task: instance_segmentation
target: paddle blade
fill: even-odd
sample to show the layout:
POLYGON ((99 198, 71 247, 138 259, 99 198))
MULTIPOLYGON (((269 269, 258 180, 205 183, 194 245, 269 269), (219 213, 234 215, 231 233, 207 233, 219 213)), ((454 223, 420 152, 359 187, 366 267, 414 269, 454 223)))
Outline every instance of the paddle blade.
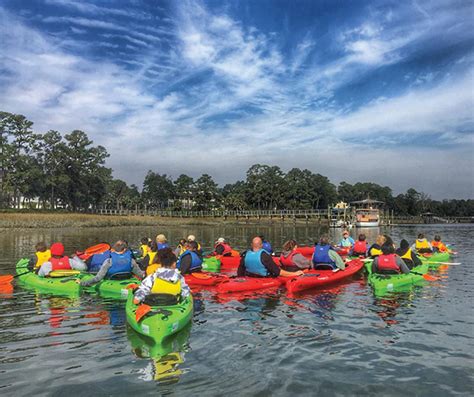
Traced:
POLYGON ((147 313, 151 311, 151 307, 150 306, 145 304, 142 304, 137 308, 136 313, 136 321, 139 322, 147 313))
POLYGON ((205 273, 199 272, 194 272, 196 273, 191 273, 192 276, 199 279, 209 279, 213 277, 205 273))
POLYGON ((139 285, 135 283, 133 283, 128 285, 127 284, 126 289, 130 289, 133 290, 139 287, 139 285))
POLYGON ((87 255, 91 255, 103 253, 111 248, 110 244, 106 243, 102 243, 95 245, 88 248, 83 252, 87 255))
POLYGON ((428 274, 424 274, 423 277, 425 280, 430 281, 437 281, 440 279, 437 277, 435 277, 428 274))
POLYGON ((13 276, 11 275, 4 275, 0 276, 0 284, 5 284, 9 283, 13 280, 13 276))

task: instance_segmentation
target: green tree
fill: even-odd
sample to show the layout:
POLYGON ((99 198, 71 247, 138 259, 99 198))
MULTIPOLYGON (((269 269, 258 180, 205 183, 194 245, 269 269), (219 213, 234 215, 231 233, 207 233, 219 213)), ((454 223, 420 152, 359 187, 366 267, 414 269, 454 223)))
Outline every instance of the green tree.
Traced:
POLYGON ((165 174, 161 175, 150 170, 149 170, 143 183, 142 197, 147 206, 151 208, 158 209, 167 208, 169 200, 174 198, 176 194, 174 185, 170 177, 165 174))
POLYGON ((207 210, 215 208, 219 205, 220 193, 217 185, 211 176, 207 174, 203 174, 200 178, 198 178, 194 184, 193 191, 194 191, 193 198, 195 204, 194 205, 193 209, 198 210, 207 210))

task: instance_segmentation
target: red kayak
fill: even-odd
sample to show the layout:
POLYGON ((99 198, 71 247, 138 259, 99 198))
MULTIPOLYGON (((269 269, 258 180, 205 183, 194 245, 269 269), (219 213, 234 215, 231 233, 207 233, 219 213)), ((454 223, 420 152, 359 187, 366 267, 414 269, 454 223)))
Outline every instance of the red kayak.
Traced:
POLYGON ((253 291, 263 289, 272 288, 276 288, 285 283, 288 278, 280 277, 273 278, 267 277, 238 277, 222 283, 218 285, 217 292, 222 293, 236 292, 249 291, 253 291))
POLYGON ((362 269, 365 263, 356 258, 346 264, 346 269, 335 272, 331 270, 312 270, 301 276, 290 279, 286 284, 287 291, 290 295, 304 290, 323 286, 343 280, 353 275, 362 269))
POLYGON ((214 273, 200 272, 188 274, 184 276, 186 282, 190 287, 195 286, 214 286, 218 284, 229 280, 229 276, 214 273))

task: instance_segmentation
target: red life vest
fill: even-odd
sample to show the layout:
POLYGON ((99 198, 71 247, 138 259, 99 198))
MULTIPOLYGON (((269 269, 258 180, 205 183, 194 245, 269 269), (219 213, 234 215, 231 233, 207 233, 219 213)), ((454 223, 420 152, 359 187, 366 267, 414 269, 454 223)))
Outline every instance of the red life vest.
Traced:
POLYGON ((232 250, 232 248, 226 243, 220 243, 215 245, 215 250, 218 246, 222 246, 224 249, 223 253, 220 255, 226 255, 231 254, 232 250))
POLYGON ((378 261, 377 270, 382 272, 389 271, 393 271, 397 273, 400 273, 400 268, 398 264, 396 262, 396 255, 394 254, 390 254, 388 255, 379 255, 378 257, 378 261))
POLYGON ((64 256, 60 258, 51 257, 49 261, 52 265, 52 271, 59 270, 71 269, 71 266, 69 261, 69 257, 65 256, 64 256))
POLYGON ((294 255, 298 253, 297 251, 293 251, 286 257, 282 254, 281 254, 279 259, 282 266, 282 267, 287 268, 299 268, 293 263, 293 259, 294 255))
POLYGON ((368 249, 367 242, 365 241, 359 241, 359 240, 355 242, 353 249, 353 254, 360 255, 366 255, 367 249, 368 249))

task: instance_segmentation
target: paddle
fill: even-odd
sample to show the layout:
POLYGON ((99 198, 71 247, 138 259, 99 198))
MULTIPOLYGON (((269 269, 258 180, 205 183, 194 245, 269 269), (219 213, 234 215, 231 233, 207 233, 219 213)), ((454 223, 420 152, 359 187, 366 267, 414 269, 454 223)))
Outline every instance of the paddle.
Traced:
POLYGON ((458 266, 462 264, 461 262, 456 263, 450 262, 433 262, 429 261, 425 263, 432 264, 449 265, 454 266, 458 266))
POLYGON ((440 279, 437 277, 435 277, 428 274, 419 273, 419 272, 410 271, 411 274, 419 275, 423 277, 425 280, 430 281, 437 281, 440 279))
POLYGON ((82 252, 78 251, 77 253, 76 251, 77 256, 82 257, 81 259, 86 259, 95 254, 99 254, 104 252, 110 249, 111 248, 110 244, 106 243, 100 243, 93 246, 86 248, 86 250, 82 252))
POLYGON ((13 279, 29 273, 31 272, 29 271, 28 271, 18 274, 11 276, 13 275, 6 275, 0 276, 0 284, 3 284, 11 282, 13 279))
POLYGON ((144 304, 142 304, 137 308, 135 318, 138 323, 147 313, 148 313, 152 310, 151 306, 144 304))

